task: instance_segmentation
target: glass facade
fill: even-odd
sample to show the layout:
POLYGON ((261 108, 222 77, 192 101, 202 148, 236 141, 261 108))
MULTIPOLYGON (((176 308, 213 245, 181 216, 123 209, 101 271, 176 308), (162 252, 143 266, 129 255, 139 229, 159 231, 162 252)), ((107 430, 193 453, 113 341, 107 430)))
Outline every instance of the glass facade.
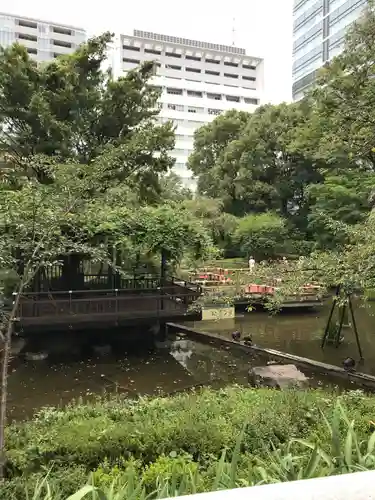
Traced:
POLYGON ((340 53, 348 27, 358 18, 368 0, 295 0, 293 12, 293 87, 292 91, 294 100, 299 100, 310 85, 314 82, 318 69, 327 61, 340 53))

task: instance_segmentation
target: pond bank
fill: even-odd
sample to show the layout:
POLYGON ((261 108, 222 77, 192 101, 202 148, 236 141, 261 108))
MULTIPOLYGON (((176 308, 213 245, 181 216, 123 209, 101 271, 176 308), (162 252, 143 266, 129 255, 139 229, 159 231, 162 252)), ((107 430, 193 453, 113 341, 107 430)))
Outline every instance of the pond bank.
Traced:
POLYGON ((267 360, 276 361, 284 364, 289 363, 294 363, 297 367, 301 367, 305 368, 311 372, 319 375, 326 376, 331 379, 332 383, 342 383, 350 387, 350 384, 356 384, 357 387, 363 387, 375 391, 375 376, 359 372, 346 372, 343 368, 287 353, 254 345, 250 346, 245 344, 240 341, 237 342, 213 333, 195 330, 196 329, 187 326, 173 323, 166 324, 172 332, 187 334, 189 338, 195 341, 205 343, 217 348, 224 348, 243 351, 247 353, 251 356, 259 356, 267 360))

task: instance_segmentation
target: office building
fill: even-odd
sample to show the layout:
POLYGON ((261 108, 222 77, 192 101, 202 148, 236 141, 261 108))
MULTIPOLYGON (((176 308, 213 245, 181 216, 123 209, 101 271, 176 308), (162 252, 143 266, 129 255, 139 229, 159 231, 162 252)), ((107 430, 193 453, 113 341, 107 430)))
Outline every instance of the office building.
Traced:
POLYGON ((319 69, 323 64, 339 54, 343 47, 345 36, 350 25, 359 17, 368 1, 366 0, 295 0, 293 14, 293 99, 297 100, 301 98, 309 87, 314 83, 319 69))
POLYGON ((2 13, 0 13, 0 46, 7 47, 17 42, 25 46, 29 54, 38 61, 48 61, 60 55, 71 53, 82 43, 86 40, 86 33, 84 29, 60 24, 60 23, 45 21, 2 13))
POLYGON ((251 112, 261 103, 264 84, 263 59, 247 55, 245 49, 153 33, 135 30, 133 35, 120 35, 121 72, 129 71, 145 61, 155 60, 155 75, 152 83, 162 90, 159 121, 163 123, 171 119, 176 125, 176 144, 172 154, 176 160, 174 169, 188 187, 194 187, 194 182, 187 167, 187 159, 193 149, 193 136, 196 129, 209 122, 222 113, 234 108, 240 110, 251 112))

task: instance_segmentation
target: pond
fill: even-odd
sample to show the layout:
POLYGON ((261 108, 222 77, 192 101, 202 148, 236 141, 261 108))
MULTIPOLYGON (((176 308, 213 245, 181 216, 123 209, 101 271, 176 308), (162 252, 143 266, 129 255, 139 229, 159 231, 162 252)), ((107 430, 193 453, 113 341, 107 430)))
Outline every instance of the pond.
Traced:
MULTIPOLYGON (((314 310, 287 312, 271 316, 264 312, 253 312, 237 314, 235 319, 225 319, 218 321, 210 321, 190 322, 185 324, 199 331, 205 331, 229 338, 234 331, 240 331, 243 336, 251 335, 254 344, 267 348, 271 348, 334 365, 341 366, 344 359, 350 356, 359 361, 359 355, 354 333, 352 328, 343 328, 344 341, 338 347, 327 345, 323 351, 321 347, 321 342, 331 305, 329 300, 323 306, 314 310)), ((354 313, 364 358, 358 370, 375 376, 375 302, 360 303, 357 299, 354 303, 354 313)))
MULTIPOLYGON (((96 357, 89 354, 77 353, 72 346, 72 355, 52 356, 43 361, 28 362, 21 358, 15 358, 10 365, 9 390, 9 403, 10 417, 16 419, 28 418, 38 409, 47 405, 57 406, 66 404, 73 399, 89 399, 105 393, 119 392, 131 397, 139 395, 172 394, 199 384, 219 387, 232 383, 247 384, 247 374, 250 366, 266 365, 267 361, 245 353, 217 348, 178 337, 149 350, 140 330, 138 349, 116 346, 109 355, 96 357)), ((197 330, 214 332, 228 338, 235 329, 252 336, 254 343, 263 347, 273 348, 333 364, 340 365, 345 357, 350 356, 358 360, 358 354, 352 330, 346 331, 344 342, 337 348, 328 346, 323 352, 320 346, 321 337, 329 309, 328 305, 316 311, 293 314, 282 314, 271 317, 265 313, 255 312, 240 314, 234 319, 191 323, 197 330)), ((371 303, 368 310, 357 305, 356 314, 365 361, 360 370, 375 375, 375 340, 372 313, 373 307, 371 303)), ((55 344, 68 342, 68 335, 48 339, 55 344)), ((321 379, 311 379, 312 385, 329 383, 321 379)), ((74 342, 74 334, 70 333, 70 342, 74 342)), ((111 336, 107 334, 108 343, 111 336)))

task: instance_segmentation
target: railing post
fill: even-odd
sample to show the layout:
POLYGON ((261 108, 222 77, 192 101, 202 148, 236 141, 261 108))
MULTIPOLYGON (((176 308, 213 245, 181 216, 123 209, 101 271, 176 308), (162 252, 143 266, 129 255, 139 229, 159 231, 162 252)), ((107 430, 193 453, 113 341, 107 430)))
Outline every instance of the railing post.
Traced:
MULTIPOLYGON (((16 305, 15 304, 17 294, 18 293, 14 292, 12 294, 13 297, 12 306, 16 305)), ((22 306, 20 302, 19 303, 18 307, 20 310, 22 306)), ((16 315, 19 317, 22 315, 18 314, 16 315)))
POLYGON ((116 306, 115 308, 117 314, 119 310, 118 303, 118 289, 115 289, 115 298, 116 296, 115 301, 116 306))
POLYGON ((69 290, 69 312, 72 313, 72 290, 69 290))

